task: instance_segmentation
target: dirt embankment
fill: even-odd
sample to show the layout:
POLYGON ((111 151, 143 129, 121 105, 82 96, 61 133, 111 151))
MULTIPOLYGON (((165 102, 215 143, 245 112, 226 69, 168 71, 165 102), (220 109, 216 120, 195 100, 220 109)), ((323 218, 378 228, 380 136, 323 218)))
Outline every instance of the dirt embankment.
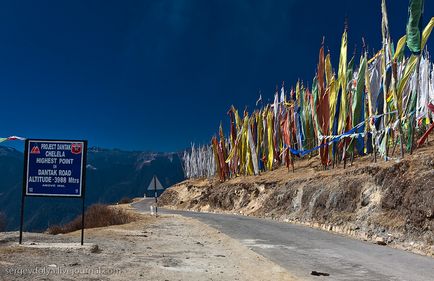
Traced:
POLYGON ((403 160, 397 160, 373 162, 371 157, 355 159, 354 163, 345 169, 341 167, 324 171, 318 165, 320 161, 316 158, 296 162, 295 174, 283 168, 257 176, 240 177, 221 183, 217 180, 187 180, 170 188, 161 196, 160 205, 169 208, 216 212, 234 213, 253 216, 271 218, 289 222, 301 223, 367 240, 371 240, 381 244, 385 244, 423 254, 434 255, 434 146, 418 149, 413 155, 406 155, 403 160))
POLYGON ((175 215, 162 215, 157 218, 147 215, 132 213, 136 220, 128 224, 89 229, 85 231, 85 246, 80 246, 80 231, 58 235, 53 235, 42 233, 24 233, 24 245, 18 245, 18 232, 0 233, 0 280, 16 281, 23 280, 162 280, 295 280, 286 270, 250 250, 245 246, 214 229, 196 220, 175 215))

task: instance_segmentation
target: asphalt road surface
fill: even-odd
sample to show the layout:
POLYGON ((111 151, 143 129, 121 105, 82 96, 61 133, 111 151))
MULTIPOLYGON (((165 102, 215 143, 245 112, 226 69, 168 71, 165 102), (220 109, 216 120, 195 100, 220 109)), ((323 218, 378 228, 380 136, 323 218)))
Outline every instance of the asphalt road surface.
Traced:
MULTIPOLYGON (((425 281, 434 280, 434 258, 422 256, 384 246, 377 245, 318 230, 303 226, 263 219, 242 216, 166 210, 159 209, 159 212, 176 214, 197 219, 215 228, 229 236, 240 241, 252 250, 285 268, 296 277, 305 280, 394 280, 425 281), (312 271, 331 274, 328 276, 317 276, 311 275, 312 271)), ((140 211, 149 212, 153 200, 147 199, 132 205, 140 211)))

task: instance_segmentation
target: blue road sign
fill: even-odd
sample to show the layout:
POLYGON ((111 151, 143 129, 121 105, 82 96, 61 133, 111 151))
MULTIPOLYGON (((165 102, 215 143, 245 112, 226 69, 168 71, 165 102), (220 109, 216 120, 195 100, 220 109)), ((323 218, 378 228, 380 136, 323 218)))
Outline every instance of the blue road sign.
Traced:
POLYGON ((83 141, 55 140, 27 140, 26 144, 25 187, 25 196, 48 196, 71 197, 82 197, 85 178, 85 173, 87 142, 83 141))

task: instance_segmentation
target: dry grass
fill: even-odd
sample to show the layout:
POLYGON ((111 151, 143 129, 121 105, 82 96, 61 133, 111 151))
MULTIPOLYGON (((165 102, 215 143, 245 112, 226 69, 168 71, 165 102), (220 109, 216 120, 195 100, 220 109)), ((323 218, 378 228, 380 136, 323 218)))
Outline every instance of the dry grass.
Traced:
MULTIPOLYGON (((126 210, 111 207, 107 205, 99 204, 96 204, 89 206, 85 213, 85 229, 92 228, 124 224, 134 221, 136 218, 125 211, 126 210)), ((70 222, 63 225, 54 225, 48 228, 47 231, 50 234, 54 234, 67 233, 75 231, 81 229, 82 217, 78 215, 75 219, 70 222)))
MULTIPOLYGON (((7 245, 9 246, 4 246, 0 247, 0 255, 7 255, 5 256, 16 254, 24 254, 22 253, 31 254, 37 254, 41 252, 41 249, 33 248, 28 248, 17 246, 11 246, 7 245)), ((0 264, 1 266, 1 261, 5 261, 6 260, 2 259, 4 257, 0 257, 0 264)))

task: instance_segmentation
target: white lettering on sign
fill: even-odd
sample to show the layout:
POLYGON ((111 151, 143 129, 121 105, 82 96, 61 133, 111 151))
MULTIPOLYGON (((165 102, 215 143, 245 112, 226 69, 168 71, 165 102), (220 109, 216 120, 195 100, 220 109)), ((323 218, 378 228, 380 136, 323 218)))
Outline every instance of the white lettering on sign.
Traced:
POLYGON ((45 154, 46 157, 65 157, 65 152, 61 151, 46 151, 45 154))
POLYGON ((41 176, 57 176, 57 170, 40 169, 38 169, 38 170, 38 175, 41 176))
POLYGON ((69 150, 70 152, 71 148, 71 145, 69 144, 57 144, 57 150, 69 150))
POLYGON ((42 145, 41 143, 41 148, 45 150, 55 150, 56 148, 56 144, 51 144, 43 143, 42 145))
POLYGON ((71 177, 68 178, 68 183, 74 183, 78 184, 79 183, 79 179, 71 177))
POLYGON ((71 165, 73 164, 73 160, 75 159, 68 159, 60 158, 59 160, 59 164, 67 164, 71 165))
POLYGON ((72 175, 72 171, 70 170, 59 170, 59 175, 62 176, 70 176, 72 175))
POLYGON ((57 158, 36 158, 36 163, 43 164, 57 164, 57 158))
POLYGON ((54 180, 55 183, 65 183, 67 182, 67 178, 65 177, 55 177, 54 180))
POLYGON ((52 178, 50 177, 36 176, 32 176, 30 177, 29 178, 29 182, 42 183, 50 183, 52 182, 52 178))

